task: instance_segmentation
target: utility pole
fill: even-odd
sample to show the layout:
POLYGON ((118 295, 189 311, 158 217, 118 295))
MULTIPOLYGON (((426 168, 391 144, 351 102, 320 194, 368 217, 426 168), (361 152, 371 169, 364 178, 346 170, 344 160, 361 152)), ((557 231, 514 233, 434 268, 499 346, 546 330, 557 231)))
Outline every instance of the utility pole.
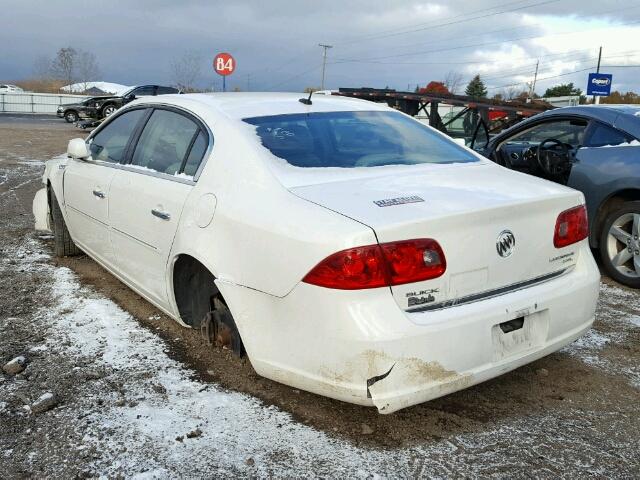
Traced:
POLYGON ((250 91, 250 84, 251 74, 247 74, 247 91, 250 91))
MULTIPOLYGON (((600 69, 602 53, 602 46, 600 46, 599 51, 598 61, 597 65, 597 69, 596 73, 599 73, 600 69)), ((600 102, 600 96, 593 95, 593 100, 594 104, 599 104, 600 102)))
POLYGON ((530 87, 529 96, 530 101, 534 100, 533 99, 533 95, 535 94, 535 88, 537 80, 538 71, 539 65, 539 60, 538 58, 536 65, 536 67, 533 81, 530 87))
POLYGON ((324 90, 325 76, 326 63, 327 55, 327 50, 334 47, 331 45, 323 44, 319 44, 317 45, 323 48, 323 56, 322 73, 321 90, 324 90))

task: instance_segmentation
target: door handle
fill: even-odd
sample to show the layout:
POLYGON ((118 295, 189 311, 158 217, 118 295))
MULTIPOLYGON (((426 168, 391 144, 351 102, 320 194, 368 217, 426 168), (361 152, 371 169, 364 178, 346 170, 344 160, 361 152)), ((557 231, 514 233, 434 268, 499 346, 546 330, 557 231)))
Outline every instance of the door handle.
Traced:
POLYGON ((104 199, 106 195, 101 191, 99 190, 93 190, 93 195, 101 199, 104 199))
POLYGON ((170 214, 156 209, 152 209, 151 211, 152 215, 153 215, 163 220, 170 220, 171 217, 170 214))

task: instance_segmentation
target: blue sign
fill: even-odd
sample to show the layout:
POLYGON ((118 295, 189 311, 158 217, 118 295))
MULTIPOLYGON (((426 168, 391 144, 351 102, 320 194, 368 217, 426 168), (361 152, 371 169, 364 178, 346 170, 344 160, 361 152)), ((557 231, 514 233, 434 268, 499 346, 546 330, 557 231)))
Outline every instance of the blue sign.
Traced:
POLYGON ((609 96, 611 91, 612 78, 612 74, 594 73, 590 73, 588 77, 587 95, 602 96, 609 96))

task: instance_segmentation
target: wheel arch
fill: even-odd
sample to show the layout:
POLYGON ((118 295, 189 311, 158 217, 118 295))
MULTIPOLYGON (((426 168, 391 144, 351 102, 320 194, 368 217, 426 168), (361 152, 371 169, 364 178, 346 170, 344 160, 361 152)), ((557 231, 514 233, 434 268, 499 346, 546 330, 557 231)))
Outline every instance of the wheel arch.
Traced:
POLYGON ((618 208, 624 203, 630 201, 640 201, 640 188, 625 188, 612 193, 602 201, 598 207, 593 224, 593 231, 590 236, 590 243, 592 247, 598 247, 603 226, 608 214, 618 208))

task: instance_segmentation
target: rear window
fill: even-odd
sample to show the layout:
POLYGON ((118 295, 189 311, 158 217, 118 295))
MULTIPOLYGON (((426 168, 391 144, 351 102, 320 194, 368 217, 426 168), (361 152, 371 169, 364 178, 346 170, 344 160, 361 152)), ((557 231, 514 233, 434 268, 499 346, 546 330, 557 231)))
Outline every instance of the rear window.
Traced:
POLYGON ((257 133, 264 147, 276 156, 297 167, 334 167, 347 168, 392 165, 409 165, 431 163, 463 163, 479 161, 476 157, 461 147, 425 126, 397 112, 322 112, 305 114, 293 114, 248 118, 243 120, 257 127, 257 133))

